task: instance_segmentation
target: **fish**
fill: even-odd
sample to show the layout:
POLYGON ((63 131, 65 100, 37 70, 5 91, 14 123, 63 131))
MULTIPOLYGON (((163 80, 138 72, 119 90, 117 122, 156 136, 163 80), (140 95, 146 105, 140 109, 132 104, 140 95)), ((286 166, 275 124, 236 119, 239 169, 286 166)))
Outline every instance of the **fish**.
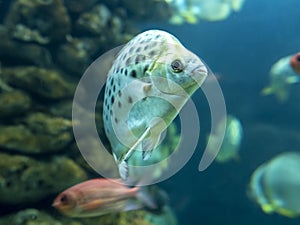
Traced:
POLYGON ((222 137, 223 137, 223 141, 215 160, 220 163, 224 163, 235 159, 239 159, 239 151, 243 136, 243 128, 241 123, 239 119, 231 115, 228 115, 218 124, 217 133, 213 134, 211 134, 209 138, 211 138, 210 146, 208 146, 208 149, 211 149, 212 152, 215 148, 214 142, 215 143, 219 143, 216 141, 222 137), (224 123, 226 123, 226 128, 224 138, 221 132, 219 132, 224 123))
POLYGON ((288 99, 289 95, 289 86, 292 84, 299 83, 300 79, 300 53, 295 53, 297 54, 287 56, 282 58, 275 63, 271 68, 270 73, 270 84, 261 91, 262 95, 267 95, 274 94, 279 101, 280 102, 284 102, 288 99))
POLYGON ((300 74, 300 52, 299 52, 295 54, 291 57, 290 62, 290 64, 296 74, 297 73, 299 76, 300 74))
POLYGON ((292 152, 284 152, 276 156, 258 167, 253 173, 250 180, 247 191, 248 197, 261 207, 264 213, 269 214, 276 213, 286 217, 293 218, 300 216, 300 203, 299 199, 300 193, 300 179, 299 175, 300 167, 300 153, 296 151, 292 152))
POLYGON ((86 217, 93 217, 113 213, 135 210, 144 208, 155 211, 163 207, 165 199, 167 199, 164 192, 161 192, 156 196, 149 191, 146 187, 137 186, 131 187, 126 186, 120 179, 95 178, 95 179, 88 180, 73 186, 60 193, 54 200, 52 206, 64 215, 70 217, 75 217, 79 218, 86 217), (161 202, 157 201, 156 198, 161 197, 161 202))
POLYGON ((245 0, 165 0, 171 7, 174 11, 173 15, 169 21, 172 24, 179 25, 185 23, 195 24, 199 22, 199 20, 214 21, 219 21, 224 20, 230 16, 232 12, 237 12, 241 10, 245 0))
POLYGON ((199 57, 184 47, 176 37, 166 31, 158 30, 148 30, 137 35, 122 48, 115 59, 111 68, 108 73, 104 96, 103 119, 105 132, 111 146, 114 158, 118 166, 120 177, 125 181, 130 175, 129 167, 128 163, 133 153, 139 154, 141 160, 149 160, 154 149, 160 144, 161 140, 162 134, 175 118, 192 94, 202 85, 209 73, 209 68, 199 57))

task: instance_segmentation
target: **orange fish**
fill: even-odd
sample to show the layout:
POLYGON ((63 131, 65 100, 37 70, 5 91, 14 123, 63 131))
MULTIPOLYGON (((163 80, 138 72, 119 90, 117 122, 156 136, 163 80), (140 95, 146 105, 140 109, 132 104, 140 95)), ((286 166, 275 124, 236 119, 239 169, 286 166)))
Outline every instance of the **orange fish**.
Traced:
POLYGON ((291 67, 292 67, 295 72, 296 73, 300 75, 300 52, 297 53, 291 57, 290 62, 291 67))
POLYGON ((70 217, 89 217, 98 216, 110 213, 134 210, 145 208, 156 211, 155 210, 159 207, 150 196, 145 187, 129 187, 122 183, 121 179, 108 179, 101 178, 97 179, 92 179, 73 186, 59 194, 55 199, 52 205, 63 214, 70 217))

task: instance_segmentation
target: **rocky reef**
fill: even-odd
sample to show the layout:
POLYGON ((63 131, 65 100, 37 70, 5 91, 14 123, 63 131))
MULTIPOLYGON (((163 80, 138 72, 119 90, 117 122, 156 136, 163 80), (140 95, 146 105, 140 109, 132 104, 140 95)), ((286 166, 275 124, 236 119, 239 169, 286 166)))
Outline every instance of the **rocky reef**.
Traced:
MULTIPOLYGON (((136 5, 137 1, 122 0, 15 0, 4 3, 7 10, 0 18, 0 177, 0 224, 23 224, 31 225, 38 224, 53 225, 68 224, 72 225, 99 224, 107 225, 112 224, 142 224, 146 225, 161 224, 176 224, 176 220, 169 206, 160 214, 155 214, 142 210, 104 216, 96 218, 76 220, 64 217, 51 207, 51 203, 55 195, 67 188, 89 178, 99 176, 85 161, 78 150, 74 139, 72 127, 76 125, 76 121, 72 121, 72 100, 79 79, 91 62, 107 50, 130 40, 138 31, 134 21, 146 21, 153 18, 153 11, 157 15, 155 19, 163 21, 170 17, 170 12, 167 4, 163 1, 146 0, 136 5), (148 8, 154 9, 149 12, 148 8)), ((97 108, 98 112, 95 117, 99 135, 104 136, 102 124, 102 102, 100 98, 97 108)), ((99 164, 109 171, 113 165, 99 159, 99 164)), ((93 146, 94 139, 88 136, 86 140, 93 146)), ((168 143, 161 151, 168 151, 167 146, 173 143, 168 143)), ((82 108, 82 112, 89 116, 91 115, 82 108)))

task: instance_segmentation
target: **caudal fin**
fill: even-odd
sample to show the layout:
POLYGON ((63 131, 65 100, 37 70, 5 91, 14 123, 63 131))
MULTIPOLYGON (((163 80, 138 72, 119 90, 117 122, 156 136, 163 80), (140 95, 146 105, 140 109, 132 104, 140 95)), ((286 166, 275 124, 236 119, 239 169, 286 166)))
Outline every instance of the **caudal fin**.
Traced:
POLYGON ((169 200, 166 192, 156 186, 152 185, 153 186, 147 186, 141 187, 139 192, 137 196, 138 200, 143 204, 145 209, 153 213, 158 213, 158 214, 163 212, 164 206, 166 206, 167 205, 169 200))

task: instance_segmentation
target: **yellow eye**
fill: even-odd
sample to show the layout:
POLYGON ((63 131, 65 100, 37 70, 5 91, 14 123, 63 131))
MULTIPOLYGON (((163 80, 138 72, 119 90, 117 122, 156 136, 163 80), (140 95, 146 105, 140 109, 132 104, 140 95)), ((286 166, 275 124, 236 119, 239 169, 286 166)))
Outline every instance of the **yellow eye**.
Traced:
POLYGON ((171 64, 171 67, 173 71, 173 72, 178 73, 182 72, 184 68, 183 64, 182 63, 179 59, 174 60, 171 64))

